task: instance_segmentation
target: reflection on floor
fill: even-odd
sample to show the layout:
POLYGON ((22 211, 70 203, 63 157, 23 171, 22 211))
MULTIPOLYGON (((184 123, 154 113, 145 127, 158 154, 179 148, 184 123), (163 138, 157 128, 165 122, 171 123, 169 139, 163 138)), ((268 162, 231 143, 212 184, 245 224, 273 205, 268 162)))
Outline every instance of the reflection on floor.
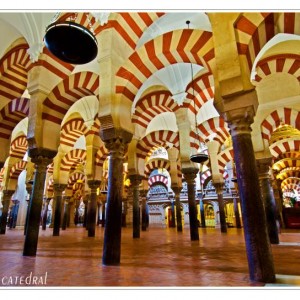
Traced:
MULTIPOLYGON (((250 282, 243 233, 243 229, 229 228, 227 234, 221 233, 219 229, 199 229, 200 241, 190 241, 189 229, 184 229, 183 233, 177 233, 175 228, 166 229, 160 228, 151 228, 146 232, 141 232, 141 239, 132 239, 132 228, 122 228, 121 266, 102 266, 101 261, 103 242, 104 228, 96 228, 96 238, 87 237, 87 232, 82 226, 61 231, 60 236, 52 237, 52 228, 40 232, 37 257, 23 257, 22 253, 24 238, 23 229, 7 230, 6 235, 0 235, 0 285, 26 285, 23 281, 29 276, 36 277, 40 284, 44 284, 41 278, 46 278, 46 285, 54 287, 205 287, 229 287, 292 286, 300 286, 300 230, 282 231, 280 235, 281 244, 272 246, 277 282, 271 285, 250 282), (23 280, 20 284, 20 279, 23 275, 23 280)), ((37 285, 36 281, 27 285, 37 285)))

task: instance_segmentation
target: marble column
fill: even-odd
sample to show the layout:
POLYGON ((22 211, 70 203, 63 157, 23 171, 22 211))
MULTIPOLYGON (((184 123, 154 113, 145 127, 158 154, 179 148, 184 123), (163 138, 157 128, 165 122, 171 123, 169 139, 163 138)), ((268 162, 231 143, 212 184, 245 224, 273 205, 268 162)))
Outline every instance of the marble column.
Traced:
POLYGON ((50 202, 51 198, 45 198, 44 203, 44 208, 42 214, 42 230, 46 230, 46 226, 48 213, 48 206, 50 202))
POLYGON ((65 196, 63 199, 64 203, 63 218, 61 229, 64 230, 66 230, 69 218, 70 218, 70 208, 69 204, 70 200, 70 196, 65 196))
POLYGON ((28 222, 29 210, 29 202, 31 195, 32 191, 32 187, 33 181, 31 180, 26 183, 26 189, 28 194, 26 200, 27 204, 26 217, 24 227, 24 235, 26 235, 27 226, 28 222))
POLYGON ((259 178, 260 188, 265 210, 267 225, 268 232, 270 241, 273 244, 279 244, 279 239, 277 223, 277 212, 276 203, 270 179, 269 170, 272 162, 270 157, 269 159, 265 158, 266 159, 261 159, 257 160, 257 167, 259 178))
POLYGON ((176 216, 176 222, 177 232, 181 232, 183 231, 182 224, 182 216, 181 211, 180 196, 181 188, 179 187, 172 187, 173 190, 175 194, 175 198, 176 216))
POLYGON ((78 210, 78 209, 74 200, 75 199, 71 197, 69 203, 69 222, 67 223, 67 227, 75 227, 75 209, 78 210))
POLYGON ((102 214, 102 218, 101 227, 105 227, 106 210, 106 200, 103 200, 102 203, 102 208, 101 212, 102 214))
POLYGON ((187 183, 188 195, 189 216, 190 226, 190 236, 192 241, 197 240, 199 240, 198 222, 197 215, 197 208, 195 198, 195 179, 199 170, 196 168, 187 168, 182 170, 183 176, 187 183))
POLYGON ((141 224, 142 223, 141 227, 142 231, 146 231, 147 229, 147 213, 146 208, 147 194, 147 190, 143 190, 141 191, 142 203, 142 220, 141 224))
POLYGON ((56 152, 46 149, 36 149, 29 149, 29 155, 31 158, 31 160, 35 165, 34 181, 29 205, 29 212, 27 228, 24 245, 23 252, 23 256, 36 256, 40 223, 42 206, 44 188, 46 176, 47 166, 51 163, 53 158, 56 154, 56 152))
POLYGON ((126 227, 127 225, 126 221, 127 213, 127 199, 125 198, 123 198, 122 204, 123 202, 122 215, 122 227, 126 227))
POLYGON ((97 206, 97 189, 100 185, 101 182, 98 180, 88 180, 88 185, 90 189, 90 199, 88 207, 88 220, 87 225, 88 233, 88 237, 94 237, 95 235, 96 222, 97 206))
POLYGON ((6 232, 7 223, 8 213, 9 207, 11 202, 11 198, 14 193, 14 191, 12 190, 3 190, 3 196, 2 203, 3 207, 2 208, 2 212, 0 224, 0 234, 5 234, 6 232))
POLYGON ((254 113, 253 107, 247 107, 226 112, 225 119, 228 124, 233 143, 234 159, 236 165, 237 181, 239 190, 242 212, 244 233, 249 270, 250 280, 261 282, 275 282, 275 276, 272 252, 267 230, 266 219, 260 190, 255 158, 251 136, 251 129, 250 125, 253 123, 254 113))
POLYGON ((89 201, 88 199, 89 195, 85 195, 83 200, 84 206, 84 211, 83 226, 84 227, 85 227, 87 231, 88 227, 88 207, 89 201))
POLYGON ((225 212, 224 208, 223 191, 224 184, 223 182, 219 182, 217 183, 213 183, 214 187, 215 187, 218 198, 219 212, 221 228, 221 232, 223 233, 227 233, 227 228, 225 212))
POLYGON ((53 186, 55 203, 54 216, 53 236, 59 236, 60 232, 61 221, 62 209, 63 204, 62 201, 62 193, 65 189, 68 186, 64 184, 55 183, 53 186))
POLYGON ((201 226, 202 228, 206 228, 205 214, 204 205, 203 198, 203 194, 201 194, 199 203, 200 207, 201 224, 201 226))
MULTIPOLYGON (((105 265, 119 265, 121 256, 121 237, 122 215, 122 201, 123 179, 123 164, 125 152, 127 149, 127 144, 129 140, 125 138, 122 135, 106 140, 104 131, 102 138, 105 142, 105 145, 109 152, 110 159, 109 164, 108 186, 106 212, 105 227, 102 263, 105 265)), ((130 135, 131 140, 132 135, 130 135)))
POLYGON ((236 224, 236 228, 242 228, 241 223, 240 215, 239 212, 238 201, 237 197, 234 196, 233 199, 234 209, 236 224))
POLYGON ((139 189, 139 185, 141 184, 143 177, 143 176, 136 174, 132 175, 130 175, 129 178, 131 183, 131 187, 133 191, 133 238, 140 238, 140 211, 139 200, 140 196, 139 189))

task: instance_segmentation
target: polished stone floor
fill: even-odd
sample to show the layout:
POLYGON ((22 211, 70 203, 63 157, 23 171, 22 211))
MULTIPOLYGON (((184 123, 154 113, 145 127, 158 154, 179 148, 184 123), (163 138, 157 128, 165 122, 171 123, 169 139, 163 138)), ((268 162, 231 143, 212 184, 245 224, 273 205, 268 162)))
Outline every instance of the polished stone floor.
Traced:
MULTIPOLYGON (((22 228, 18 229, 7 230, 6 234, 0 236, 0 285, 20 286, 20 277, 35 276, 39 281, 34 283, 45 284, 42 278, 46 278, 46 287, 255 287, 264 286, 264 284, 250 282, 249 277, 243 233, 243 229, 229 228, 227 234, 221 233, 219 229, 199 228, 200 241, 190 241, 189 229, 184 229, 183 233, 177 233, 175 228, 166 229, 162 228, 151 228, 146 232, 141 232, 140 239, 132 239, 132 228, 122 228, 121 266, 102 266, 101 261, 103 242, 104 229, 99 226, 96 230, 96 237, 88 237, 85 228, 79 227, 69 229, 60 232, 60 236, 52 237, 52 230, 48 228, 44 231, 40 230, 37 257, 23 257, 22 252, 24 237, 22 228)), ((272 249, 277 280, 275 284, 265 286, 287 286, 300 287, 300 230, 282 231, 280 235, 280 245, 272 245, 272 249)))

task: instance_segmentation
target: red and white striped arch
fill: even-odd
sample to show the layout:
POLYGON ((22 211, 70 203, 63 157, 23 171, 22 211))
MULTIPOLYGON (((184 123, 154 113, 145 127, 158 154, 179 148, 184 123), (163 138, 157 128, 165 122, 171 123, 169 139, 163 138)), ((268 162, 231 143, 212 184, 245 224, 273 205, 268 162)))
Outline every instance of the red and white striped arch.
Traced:
POLYGON ((298 167, 289 167, 280 171, 276 176, 277 179, 284 180, 290 177, 299 177, 300 179, 300 168, 298 167))
POLYGON ((73 168, 74 170, 78 164, 81 163, 85 162, 86 158, 86 150, 80 149, 74 149, 70 151, 64 156, 64 157, 61 162, 61 166, 60 170, 62 171, 66 171, 70 172, 73 168))
POLYGON ((14 157, 16 158, 23 159, 28 147, 28 143, 25 135, 21 135, 17 137, 11 142, 10 149, 10 154, 9 152, 10 157, 14 157))
POLYGON ((246 57, 250 71, 251 69, 256 57, 264 45, 277 34, 279 33, 300 34, 300 15, 297 13, 281 13, 277 14, 273 13, 266 13, 264 12, 260 14, 248 12, 242 15, 235 24, 235 28, 237 39, 237 45, 239 54, 247 56, 246 57))
POLYGON ((52 163, 48 165, 47 169, 47 173, 52 174, 53 174, 54 168, 54 164, 52 161, 52 163))
POLYGON ((300 160, 296 159, 292 159, 286 158, 287 159, 282 159, 277 162, 273 164, 272 168, 278 171, 285 170, 283 169, 290 168, 294 168, 294 167, 299 169, 300 171, 300 160))
POLYGON ((141 37, 146 28, 148 27, 155 21, 165 13, 153 12, 144 12, 130 13, 124 12, 118 13, 116 20, 109 20, 107 24, 101 26, 100 23, 96 22, 95 17, 91 13, 81 12, 75 13, 69 13, 61 14, 59 18, 60 21, 64 21, 69 19, 71 17, 73 21, 91 30, 91 27, 95 37, 102 31, 109 28, 114 28, 123 40, 134 50, 138 41, 141 37))
POLYGON ((234 160, 234 154, 233 147, 230 147, 219 153, 217 156, 219 171, 222 175, 224 173, 224 169, 228 162, 234 160))
POLYGON ((299 191, 300 193, 300 178, 294 177, 290 178, 288 178, 282 181, 281 186, 282 191, 284 191, 288 189, 295 189, 299 191))
POLYGON ((167 187, 168 185, 168 177, 162 174, 158 174, 151 176, 148 180, 148 184, 150 188, 154 185, 161 184, 167 187))
POLYGON ((95 157, 96 166, 103 167, 104 162, 107 158, 109 154, 109 153, 106 147, 105 146, 101 146, 96 153, 96 159, 95 157))
POLYGON ((31 62, 27 53, 28 48, 28 44, 23 44, 15 47, 9 51, 4 55, 0 61, 0 97, 4 100, 11 100, 19 97, 23 94, 26 89, 27 85, 27 74, 29 66, 31 62))
POLYGON ((44 119, 51 121, 57 124, 61 124, 61 122, 68 110, 75 102, 83 97, 87 96, 92 95, 98 96, 99 92, 99 77, 97 74, 90 72, 80 72, 72 75, 64 80, 54 88, 50 95, 45 99, 44 103, 44 110, 42 115, 44 119))
POLYGON ((172 94, 168 91, 157 91, 159 92, 154 92, 147 95, 141 98, 136 104, 135 111, 132 117, 132 122, 146 128, 152 119, 158 115, 165 112, 175 112, 179 107, 176 102, 172 98, 172 94))
POLYGON ((192 112, 194 114, 199 111, 200 108, 209 100, 214 98, 214 79, 212 74, 210 73, 205 73, 196 78, 188 85, 186 90, 187 94, 186 98, 190 100, 189 103, 189 108, 192 112))
POLYGON ((255 82, 259 82, 266 77, 272 74, 279 73, 286 73, 294 76, 299 82, 300 80, 300 55, 292 54, 286 54, 282 55, 278 55, 269 57, 258 62, 258 63, 256 67, 256 71, 255 82))
POLYGON ((130 56, 127 63, 119 69, 116 75, 116 93, 121 94, 126 98, 133 102, 135 96, 142 85, 149 77, 157 71, 170 65, 182 62, 195 63, 209 69, 207 63, 214 58, 214 54, 212 38, 212 33, 205 31, 184 29, 186 30, 178 30, 166 33, 148 42, 130 56))
POLYGON ((88 130, 82 118, 76 118, 67 122, 62 126, 61 131, 60 139, 60 143, 67 146, 73 147, 76 142, 80 136, 85 135, 87 134, 88 130))
POLYGON ((271 135, 277 128, 281 123, 282 122, 287 125, 291 125, 295 128, 300 129, 300 112, 297 111, 290 108, 279 108, 271 113, 261 124, 262 138, 267 140, 268 142, 271 136, 271 135))
POLYGON ((22 97, 20 98, 16 98, 11 101, 4 107, 0 110, 0 125, 1 123, 0 132, 0 138, 9 139, 13 130, 18 123, 23 119, 28 116, 29 110, 29 99, 27 98, 22 97))
POLYGON ((19 161, 15 164, 12 167, 10 171, 9 177, 12 181, 13 179, 17 180, 20 174, 23 170, 25 170, 27 163, 26 161, 21 160, 19 161))
POLYGON ((179 149, 179 137, 178 132, 176 132, 165 130, 161 130, 159 131, 151 132, 143 138, 141 139, 137 145, 137 157, 144 159, 147 155, 151 155, 150 151, 155 149, 153 148, 160 146, 161 146, 165 148, 166 149, 170 148, 171 146, 176 148, 179 149))
POLYGON ((210 169, 205 170, 203 173, 202 171, 201 177, 201 181, 202 185, 204 184, 206 180, 212 176, 210 169))
POLYGON ((222 117, 216 117, 208 120, 198 125, 198 128, 200 132, 200 134, 202 134, 205 136, 204 141, 207 142, 212 140, 216 140, 217 141, 221 144, 223 144, 230 135, 229 133, 229 129, 227 125, 227 124, 222 117))
POLYGON ((144 174, 148 177, 151 173, 153 170, 158 169, 165 169, 168 171, 170 171, 170 164, 169 160, 161 158, 156 158, 158 159, 153 159, 148 161, 145 166, 144 174))
POLYGON ((282 154, 289 152, 300 152, 300 138, 292 137, 293 138, 283 139, 285 140, 280 140, 272 144, 271 144, 269 148, 272 155, 275 159, 282 156, 282 154))
POLYGON ((73 188, 77 189, 75 190, 82 188, 85 182, 85 178, 86 178, 84 174, 79 172, 73 172, 69 177, 66 190, 73 190, 73 188), (77 182, 78 184, 79 185, 75 187, 74 186, 77 182))
MULTIPOLYGON (((2 167, 0 170, 0 184, 1 184, 4 178, 5 167, 2 167)), ((0 187, 0 192, 1 190, 1 185, 0 187)))

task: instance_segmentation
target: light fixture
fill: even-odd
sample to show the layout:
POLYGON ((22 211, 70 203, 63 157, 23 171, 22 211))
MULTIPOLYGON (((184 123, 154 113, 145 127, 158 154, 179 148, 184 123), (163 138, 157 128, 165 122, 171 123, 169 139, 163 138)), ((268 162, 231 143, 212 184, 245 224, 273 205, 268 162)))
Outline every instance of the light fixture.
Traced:
POLYGON ((67 63, 74 64, 85 64, 91 61, 96 58, 98 52, 98 48, 97 41, 93 33, 91 21, 89 24, 90 29, 75 22, 78 14, 74 14, 66 20, 60 20, 58 13, 54 19, 51 23, 46 29, 46 33, 44 37, 44 41, 46 46, 51 53, 58 58, 63 61, 67 63))
MULTIPOLYGON (((191 78, 193 98, 194 107, 195 117, 195 126, 196 134, 195 141, 198 140, 200 152, 199 151, 195 154, 193 154, 190 156, 190 160, 195 163, 203 163, 208 160, 208 156, 206 153, 202 152, 204 149, 203 145, 200 140, 200 139, 197 139, 199 136, 197 120, 196 106, 195 101, 194 86, 194 82, 193 67, 191 62, 191 78)), ((189 30, 189 26, 190 22, 188 19, 186 22, 189 30)))

